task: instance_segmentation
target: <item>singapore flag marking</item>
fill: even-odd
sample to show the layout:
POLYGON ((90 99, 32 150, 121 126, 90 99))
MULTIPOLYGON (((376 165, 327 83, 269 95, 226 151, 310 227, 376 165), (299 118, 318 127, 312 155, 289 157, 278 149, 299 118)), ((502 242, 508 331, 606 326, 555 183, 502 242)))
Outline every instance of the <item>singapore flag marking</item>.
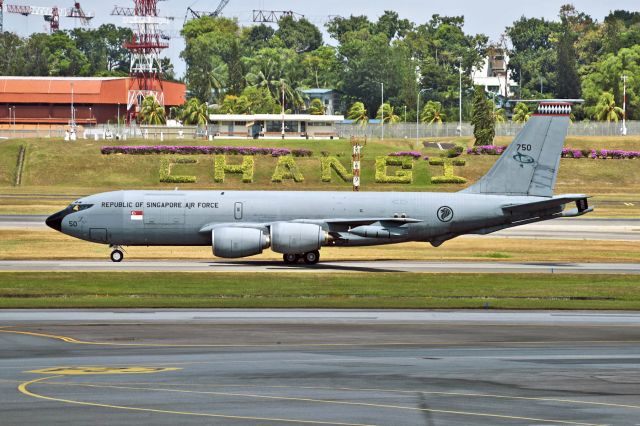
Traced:
POLYGON ((143 220, 143 211, 131 211, 131 220, 143 220))

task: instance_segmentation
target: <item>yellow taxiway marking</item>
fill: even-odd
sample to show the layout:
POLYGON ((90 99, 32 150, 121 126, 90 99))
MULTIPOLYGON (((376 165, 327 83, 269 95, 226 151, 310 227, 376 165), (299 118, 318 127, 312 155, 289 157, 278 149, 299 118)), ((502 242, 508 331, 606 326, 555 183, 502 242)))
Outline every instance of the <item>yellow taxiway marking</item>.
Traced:
POLYGON ((239 420, 264 421, 290 423, 326 425, 349 426, 375 426, 375 425, 352 423, 328 422, 291 419, 244 416, 237 416, 212 413, 203 413, 183 411, 166 410, 106 404, 72 400, 51 397, 35 393, 29 390, 28 387, 33 384, 51 379, 63 377, 61 376, 50 376, 21 383, 17 388, 22 394, 39 399, 78 405, 106 408, 129 411, 148 412, 162 414, 184 415, 201 417, 216 418, 221 418, 239 420))
POLYGON ((297 347, 356 347, 379 346, 415 346, 419 345, 424 346, 469 345, 467 344, 486 345, 533 345, 559 343, 568 344, 598 344, 602 343, 607 344, 617 343, 624 344, 635 344, 640 343, 640 340, 591 340, 569 341, 468 341, 434 342, 380 342, 358 343, 280 343, 214 344, 201 344, 127 343, 104 342, 80 340, 72 337, 42 333, 14 330, 4 330, 0 329, 0 333, 5 333, 18 334, 59 340, 68 343, 87 345, 122 347, 152 347, 185 348, 229 348, 262 347, 276 348, 297 347))
MULTIPOLYGON (((163 383, 164 386, 186 386, 199 387, 208 386, 212 387, 261 388, 284 389, 320 390, 374 392, 407 394, 413 397, 417 393, 428 395, 437 395, 457 397, 464 397, 487 398, 539 401, 586 405, 603 406, 636 409, 640 409, 640 405, 633 405, 603 402, 589 401, 552 397, 532 397, 477 393, 453 392, 411 390, 376 388, 362 388, 340 387, 314 386, 263 385, 229 384, 222 384, 218 383, 208 384, 204 383, 200 384, 196 383, 163 383)), ((159 384, 152 382, 127 382, 128 385, 142 386, 147 385, 153 386, 159 384)), ((49 384, 63 384, 76 385, 75 383, 49 382, 49 384)), ((110 385, 117 386, 120 384, 105 382, 101 382, 101 385, 110 385)), ((77 383, 77 385, 83 385, 82 383, 77 383)))
MULTIPOLYGON (((565 420, 548 419, 487 413, 439 409, 428 409, 401 405, 383 404, 308 398, 275 396, 245 393, 202 391, 174 389, 94 384, 72 383, 48 382, 49 385, 75 386, 97 388, 132 390, 179 393, 206 395, 227 396, 286 401, 308 402, 324 404, 354 406, 424 412, 476 417, 483 417, 512 420, 572 425, 593 426, 601 426, 597 424, 565 420)), ((20 391, 26 390, 26 386, 39 381, 60 377, 55 376, 23 383, 19 387, 20 391)), ((74 402, 86 405, 107 406, 107 405, 79 402, 74 402)), ((45 397, 45 399, 67 402, 73 401, 45 397)), ((324 424, 338 424, 340 423, 310 422, 324 424)), ((182 412, 172 412, 178 414, 191 414, 182 412)), ((223 417, 236 418, 231 416, 215 415, 223 417)), ((272 419, 276 421, 284 421, 281 419, 272 419)), ((292 422, 300 422, 297 420, 288 420, 292 422)), ((116 406, 109 406, 113 408, 121 408, 116 406)), ((259 420, 270 420, 268 419, 255 419, 259 420)), ((248 417, 239 417, 245 419, 248 417)))
POLYGON ((55 367, 26 371, 30 373, 65 375, 102 375, 125 374, 146 374, 170 371, 180 370, 180 368, 160 367, 141 367, 137 366, 121 367, 105 367, 84 366, 80 367, 55 367))

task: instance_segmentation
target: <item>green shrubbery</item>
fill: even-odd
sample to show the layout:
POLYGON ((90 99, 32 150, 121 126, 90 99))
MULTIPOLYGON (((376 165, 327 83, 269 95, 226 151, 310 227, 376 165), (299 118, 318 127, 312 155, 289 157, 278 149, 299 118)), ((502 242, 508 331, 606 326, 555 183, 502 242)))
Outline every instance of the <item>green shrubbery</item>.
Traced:
POLYGON ((304 182, 304 176, 300 171, 292 156, 287 155, 285 156, 278 157, 278 161, 274 172, 272 176, 271 181, 275 183, 279 183, 286 179, 292 179, 296 182, 304 182))
POLYGON ((251 156, 242 156, 242 163, 237 165, 231 165, 226 163, 226 155, 216 155, 214 159, 214 181, 217 183, 223 183, 225 179, 225 175, 228 173, 233 174, 242 174, 242 183, 253 183, 254 167, 254 158, 251 156))
POLYGON ((464 166, 466 163, 466 161, 462 159, 439 158, 429 159, 429 165, 440 166, 444 166, 444 174, 440 176, 435 176, 431 177, 431 183, 436 184, 463 184, 467 182, 465 178, 458 176, 454 175, 454 166, 464 166))
POLYGON ((393 183, 410 184, 413 180, 413 174, 411 170, 413 167, 413 157, 407 157, 378 156, 380 157, 376 157, 375 170, 375 179, 376 183, 393 183), (404 170, 397 170, 394 176, 388 176, 388 166, 400 166, 404 170))
POLYGON ((197 163, 197 160, 191 158, 179 157, 177 158, 162 158, 160 161, 160 167, 159 174, 160 182, 167 183, 196 183, 196 176, 171 176, 171 168, 172 164, 192 164, 197 163))
POLYGON ((350 181, 353 177, 353 173, 348 171, 343 165, 336 157, 333 156, 321 157, 321 178, 322 182, 332 182, 332 170, 335 171, 339 178, 346 182, 350 181))

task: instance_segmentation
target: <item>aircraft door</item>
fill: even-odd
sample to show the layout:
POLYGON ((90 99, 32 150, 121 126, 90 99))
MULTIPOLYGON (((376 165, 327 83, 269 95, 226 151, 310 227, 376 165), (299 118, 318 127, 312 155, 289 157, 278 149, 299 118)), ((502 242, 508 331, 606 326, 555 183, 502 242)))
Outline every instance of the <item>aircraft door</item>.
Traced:
POLYGON ((241 202, 236 202, 234 208, 234 218, 237 220, 241 220, 243 217, 243 203, 241 202))
POLYGON ((97 242, 100 243, 106 243, 108 242, 107 233, 107 229, 101 228, 90 228, 90 237, 91 241, 97 242))

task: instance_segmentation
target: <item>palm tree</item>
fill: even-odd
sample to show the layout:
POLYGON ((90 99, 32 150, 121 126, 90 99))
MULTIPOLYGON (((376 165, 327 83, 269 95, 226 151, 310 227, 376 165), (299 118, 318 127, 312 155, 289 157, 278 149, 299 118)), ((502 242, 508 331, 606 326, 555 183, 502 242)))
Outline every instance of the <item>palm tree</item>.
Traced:
POLYGON ((356 124, 360 124, 364 126, 369 121, 368 112, 363 103, 358 101, 353 104, 349 109, 347 114, 347 118, 353 120, 356 124))
POLYGON ((321 100, 317 98, 316 98, 311 101, 308 112, 312 115, 324 115, 325 113, 325 109, 323 104, 321 100))
POLYGON ((530 119, 531 113, 526 103, 520 102, 514 108, 512 119, 513 123, 525 123, 530 119))
POLYGON ((165 124, 166 122, 166 115, 165 108, 159 103, 155 97, 150 95, 150 96, 145 97, 141 105, 139 114, 140 120, 142 124, 156 125, 165 124))
POLYGON ((184 106, 182 113, 180 117, 184 124, 189 125, 204 125, 208 124, 208 108, 206 103, 201 102, 196 98, 191 98, 184 106))
POLYGON ((397 123, 401 121, 400 117, 394 113, 394 108, 388 103, 384 103, 378 110, 376 117, 378 119, 383 119, 384 122, 392 124, 397 123), (384 111, 384 116, 383 114, 384 111))
POLYGON ((608 122, 613 121, 617 123, 619 119, 622 115, 623 111, 620 107, 616 106, 615 101, 613 94, 608 92, 604 92, 600 97, 597 104, 595 108, 595 112, 594 117, 598 120, 606 121, 608 122))
POLYGON ((228 78, 228 68, 225 63, 221 63, 213 67, 213 68, 209 74, 209 83, 212 89, 215 93, 216 100, 220 97, 222 89, 226 87, 228 78))
POLYGON ((444 114, 442 111, 442 103, 435 101, 428 101, 425 105, 422 111, 420 118, 421 121, 430 124, 436 123, 437 124, 442 124, 446 119, 444 114))

